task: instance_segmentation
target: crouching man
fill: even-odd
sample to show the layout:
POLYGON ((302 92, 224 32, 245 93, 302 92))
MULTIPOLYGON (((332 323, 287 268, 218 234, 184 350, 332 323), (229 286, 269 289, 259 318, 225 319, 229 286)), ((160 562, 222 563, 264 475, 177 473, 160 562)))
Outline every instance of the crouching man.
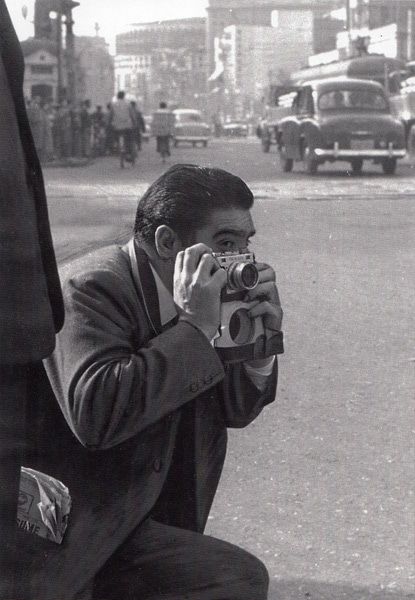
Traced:
POLYGON ((95 600, 193 599, 198 600, 262 600, 267 597, 268 577, 263 563, 242 549, 203 534, 225 458, 227 427, 243 427, 250 423, 276 395, 277 353, 282 352, 281 329, 282 314, 273 269, 264 263, 256 263, 258 285, 251 287, 249 268, 244 298, 249 300, 249 319, 263 323, 265 338, 280 340, 266 356, 228 362, 222 358, 217 343, 221 320, 221 291, 228 286, 228 274, 213 253, 246 251, 255 231, 250 211, 254 196, 242 180, 222 170, 188 165, 175 165, 151 185, 138 204, 133 239, 124 247, 107 247, 85 256, 61 271, 67 319, 52 357, 45 362, 51 385, 72 436, 72 448, 54 472, 71 489, 73 508, 63 546, 52 550, 46 560, 54 572, 54 592, 42 590, 42 599, 65 600, 90 587, 95 600))

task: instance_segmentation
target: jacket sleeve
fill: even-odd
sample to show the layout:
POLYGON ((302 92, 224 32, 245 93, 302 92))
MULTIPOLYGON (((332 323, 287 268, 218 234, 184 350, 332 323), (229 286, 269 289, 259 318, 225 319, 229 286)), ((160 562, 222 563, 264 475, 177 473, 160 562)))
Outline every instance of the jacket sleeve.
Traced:
POLYGON ((188 324, 181 321, 170 329, 143 343, 143 331, 147 335, 147 322, 134 292, 125 289, 125 283, 114 278, 113 274, 100 273, 98 277, 79 277, 67 281, 64 286, 66 317, 64 328, 58 336, 55 352, 44 363, 55 394, 70 427, 82 444, 93 449, 105 449, 123 442, 176 410, 223 379, 224 373, 221 361, 203 334, 188 324))
POLYGON ((240 428, 245 427, 257 417, 265 406, 274 401, 276 393, 278 374, 278 361, 276 356, 271 376, 270 374, 267 378, 265 389, 260 390, 256 387, 244 368, 242 363, 227 366, 225 379, 220 383, 223 393, 223 409, 226 425, 227 427, 240 428))

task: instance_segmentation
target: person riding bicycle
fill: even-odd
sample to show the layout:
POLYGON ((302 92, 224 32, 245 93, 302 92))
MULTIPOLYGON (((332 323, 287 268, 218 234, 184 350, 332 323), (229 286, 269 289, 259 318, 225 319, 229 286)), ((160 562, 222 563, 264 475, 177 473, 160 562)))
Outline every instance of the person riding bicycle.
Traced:
POLYGON ((152 124, 152 135, 156 137, 157 144, 156 148, 158 153, 161 155, 163 162, 165 162, 165 157, 170 155, 170 139, 174 133, 174 125, 175 119, 174 115, 167 107, 166 102, 160 102, 158 110, 153 113, 152 124))
POLYGON ((124 90, 117 93, 117 100, 112 103, 111 107, 110 122, 119 145, 120 152, 123 151, 132 159, 134 155, 133 133, 134 125, 134 117, 131 105, 126 99, 124 90), (124 148, 122 148, 122 138, 124 141, 124 148))

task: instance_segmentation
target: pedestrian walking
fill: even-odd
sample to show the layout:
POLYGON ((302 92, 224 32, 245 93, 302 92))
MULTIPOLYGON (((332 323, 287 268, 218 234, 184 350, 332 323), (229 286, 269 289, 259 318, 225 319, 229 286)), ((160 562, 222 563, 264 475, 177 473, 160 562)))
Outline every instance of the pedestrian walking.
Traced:
POLYGON ((80 107, 74 103, 70 108, 71 129, 72 137, 71 151, 71 155, 78 158, 82 156, 81 130, 81 120, 80 107))
POLYGON ((134 119, 134 140, 138 151, 141 151, 142 143, 142 133, 146 132, 146 127, 144 119, 141 112, 137 107, 136 101, 131 101, 131 105, 134 119))
POLYGON ((126 100, 124 91, 120 90, 117 95, 117 100, 112 103, 111 110, 110 124, 114 131, 114 135, 116 136, 121 159, 121 164, 123 167, 123 158, 125 157, 128 161, 133 162, 135 158, 134 142, 133 138, 134 120, 133 110, 129 102, 126 100))
POLYGON ((91 128, 92 122, 90 112, 90 100, 86 100, 81 103, 80 117, 81 125, 81 151, 82 157, 86 158, 90 156, 91 148, 91 128))
POLYGON ((174 134, 174 126, 175 118, 173 113, 167 108, 167 104, 164 102, 160 102, 158 110, 153 113, 152 122, 152 135, 156 137, 156 150, 161 155, 163 164, 165 163, 166 157, 171 155, 170 146, 170 140, 174 134))
POLYGON ((106 111, 104 116, 105 134, 105 154, 110 155, 114 153, 115 139, 115 135, 114 130, 112 124, 112 104, 108 103, 106 106, 106 111))
POLYGON ((101 105, 97 105, 95 110, 91 117, 92 125, 92 151, 94 156, 103 156, 105 153, 105 115, 103 111, 101 105))

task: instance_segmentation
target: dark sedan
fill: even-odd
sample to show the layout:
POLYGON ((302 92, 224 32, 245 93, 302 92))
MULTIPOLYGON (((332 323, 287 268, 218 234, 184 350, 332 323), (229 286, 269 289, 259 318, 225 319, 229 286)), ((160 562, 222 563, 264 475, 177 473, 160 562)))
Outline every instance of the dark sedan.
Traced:
POLYGON ((248 124, 244 121, 231 121, 224 124, 223 129, 223 135, 231 137, 248 137, 248 124))
POLYGON ((306 171, 311 174, 316 173, 319 166, 325 162, 344 161, 349 162, 354 173, 361 173, 365 159, 381 165, 385 174, 392 174, 396 171, 397 160, 405 156, 405 132, 402 122, 391 115, 389 101, 382 85, 378 83, 366 80, 343 78, 337 78, 310 82, 302 85, 294 100, 292 114, 282 119, 278 125, 278 145, 283 171, 290 172, 295 161, 303 161, 306 171))

